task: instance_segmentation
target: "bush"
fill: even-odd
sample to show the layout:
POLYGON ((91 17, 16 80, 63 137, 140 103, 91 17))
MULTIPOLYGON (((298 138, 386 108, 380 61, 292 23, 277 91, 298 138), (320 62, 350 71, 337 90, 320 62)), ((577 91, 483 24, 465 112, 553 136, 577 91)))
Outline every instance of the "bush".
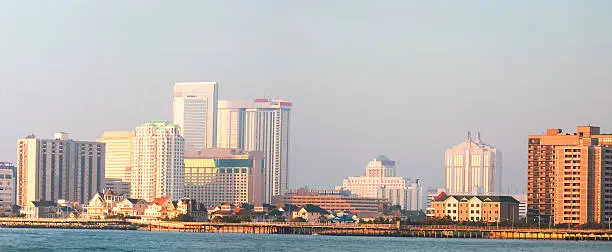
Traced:
POLYGON ((173 218, 172 221, 187 222, 191 222, 195 221, 193 217, 189 215, 184 214, 180 214, 173 218))

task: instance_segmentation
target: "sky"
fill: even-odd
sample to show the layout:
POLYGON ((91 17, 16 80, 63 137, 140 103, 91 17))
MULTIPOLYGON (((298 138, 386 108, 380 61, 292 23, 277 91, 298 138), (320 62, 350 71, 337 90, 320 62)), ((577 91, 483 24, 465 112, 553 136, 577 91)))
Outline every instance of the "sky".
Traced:
POLYGON ((612 132, 612 1, 357 1, 186 1, 69 1, 0 1, 0 115, 3 120, 0 132, 0 160, 16 161, 16 140, 32 133, 42 138, 51 138, 56 131, 67 131, 74 140, 94 140, 105 131, 130 130, 150 120, 172 120, 172 83, 183 81, 218 81, 220 99, 282 98, 293 102, 291 128, 290 187, 332 188, 342 184, 342 178, 363 174, 368 161, 382 153, 398 161, 398 175, 421 178, 427 186, 444 186, 444 152, 465 140, 468 130, 481 132, 483 141, 503 151, 503 187, 505 191, 526 191, 526 161, 527 135, 543 133, 546 128, 561 128, 572 132, 576 125, 600 125, 603 132, 612 132))

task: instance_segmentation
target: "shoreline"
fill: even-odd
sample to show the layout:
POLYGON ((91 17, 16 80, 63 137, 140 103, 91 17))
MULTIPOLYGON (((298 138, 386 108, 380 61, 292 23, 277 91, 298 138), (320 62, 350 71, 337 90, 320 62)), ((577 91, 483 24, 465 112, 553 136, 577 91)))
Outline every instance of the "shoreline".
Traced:
POLYGON ((233 233, 256 234, 282 234, 336 236, 404 237, 440 238, 483 239, 505 239, 510 240, 514 239, 529 240, 575 240, 598 241, 612 241, 612 231, 605 229, 582 230, 576 229, 559 229, 495 228, 448 226, 416 226, 400 227, 393 225, 319 224, 297 223, 222 223, 200 222, 175 222, 131 220, 88 220, 66 219, 39 219, 35 220, 19 219, 0 219, 0 228, 73 229, 96 230, 117 230, 155 232, 181 232, 204 233, 233 233))

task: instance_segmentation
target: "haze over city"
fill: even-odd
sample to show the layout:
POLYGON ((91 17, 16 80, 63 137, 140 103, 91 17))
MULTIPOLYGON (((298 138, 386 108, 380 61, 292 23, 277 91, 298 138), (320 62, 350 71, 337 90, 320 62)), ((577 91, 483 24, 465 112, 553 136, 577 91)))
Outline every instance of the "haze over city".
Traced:
POLYGON ((503 151, 503 190, 526 191, 527 134, 542 134, 548 128, 562 128, 572 132, 576 125, 602 125, 602 132, 612 132, 609 108, 612 89, 612 31, 607 27, 612 21, 605 10, 610 10, 612 3, 607 1, 577 1, 439 2, 385 1, 384 5, 373 1, 310 1, 302 3, 280 1, 250 2, 185 1, 174 3, 139 1, 103 2, 62 1, 58 2, 8 2, 0 4, 0 111, 4 121, 0 137, 0 160, 16 161, 16 140, 32 133, 50 139, 55 131, 66 131, 75 139, 94 140, 105 131, 130 130, 150 120, 172 120, 172 83, 183 81, 217 81, 223 99, 281 98, 292 102, 289 186, 295 188, 303 186, 329 188, 340 185, 344 177, 362 174, 369 160, 382 153, 398 161, 397 175, 419 177, 432 186, 444 186, 444 151, 465 140, 468 131, 480 131, 484 142, 503 151))

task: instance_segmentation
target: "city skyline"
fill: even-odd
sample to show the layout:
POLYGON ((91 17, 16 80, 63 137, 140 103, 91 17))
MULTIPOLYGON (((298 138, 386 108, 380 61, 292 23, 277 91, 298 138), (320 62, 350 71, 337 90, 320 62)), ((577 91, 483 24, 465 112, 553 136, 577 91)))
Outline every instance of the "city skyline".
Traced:
POLYGON ((236 5, 221 2, 213 7, 203 2, 189 7, 182 5, 150 5, 145 12, 134 15, 130 10, 139 8, 135 3, 40 4, 37 10, 19 2, 0 9, 0 22, 13 25, 0 27, 8 39, 0 49, 0 67, 3 79, 0 89, 0 112, 9 124, 0 134, 0 159, 16 163, 15 140, 32 133, 52 132, 58 129, 69 132, 74 138, 93 141, 105 131, 127 130, 153 119, 172 121, 172 83, 183 81, 218 81, 222 87, 219 94, 228 99, 277 97, 293 101, 290 186, 295 189, 303 186, 331 188, 347 176, 361 171, 363 164, 377 153, 387 153, 401 164, 397 173, 421 177, 426 185, 443 186, 444 161, 443 154, 446 148, 463 140, 465 130, 477 129, 487 136, 487 141, 504 151, 504 191, 526 191, 527 155, 526 135, 542 133, 542 128, 559 127, 569 132, 576 125, 592 124, 602 126, 602 132, 611 132, 612 118, 606 116, 612 84, 608 71, 612 54, 612 35, 605 25, 609 18, 603 11, 611 8, 609 2, 590 1, 582 3, 564 3, 551 10, 546 3, 501 3, 495 6, 486 3, 437 5, 433 3, 353 4, 351 12, 335 4, 268 3, 236 5), (585 111, 567 102, 577 97, 587 97, 591 110, 585 111), (320 11, 319 18, 311 18, 315 9, 320 11), (469 116, 473 110, 485 116, 469 116), (26 8, 32 16, 22 16, 26 8))

